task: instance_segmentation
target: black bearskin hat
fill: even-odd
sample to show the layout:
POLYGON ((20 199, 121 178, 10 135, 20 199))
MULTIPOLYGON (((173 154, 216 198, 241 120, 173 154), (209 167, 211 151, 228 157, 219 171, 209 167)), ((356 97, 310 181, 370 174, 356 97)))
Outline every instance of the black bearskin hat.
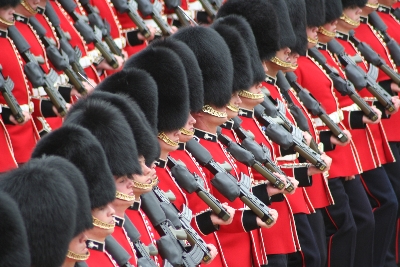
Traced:
POLYGON ((74 236, 77 205, 77 197, 74 189, 71 184, 62 173, 52 168, 44 168, 46 165, 47 158, 40 159, 32 159, 21 167, 5 174, 0 177, 0 189, 6 192, 14 199, 18 206, 22 215, 28 238, 29 248, 31 256, 31 266, 52 267, 57 266, 61 266, 65 259, 68 249, 69 244, 74 236))
POLYGON ((157 84, 158 90, 158 132, 168 132, 177 130, 184 126, 186 123, 190 109, 189 108, 189 92, 186 72, 183 63, 177 54, 170 49, 162 47, 149 47, 145 49, 129 58, 125 64, 125 68, 134 67, 142 69, 148 72, 153 77, 157 84))
POLYGON ((141 174, 141 167, 138 161, 138 157, 136 145, 129 125, 121 112, 115 107, 109 103, 101 100, 87 98, 79 101, 74 105, 68 113, 63 124, 72 124, 79 125, 89 130, 99 141, 103 148, 106 155, 108 164, 110 167, 112 174, 118 177, 128 175, 137 174, 141 174))
POLYGON ((340 0, 328 0, 330 1, 325 1, 325 23, 329 23, 337 19, 339 19, 343 12, 343 8, 342 3, 340 0))
POLYGON ((275 56, 275 54, 280 48, 279 42, 280 38, 280 33, 278 23, 278 17, 273 6, 266 0, 230 0, 223 4, 217 13, 217 17, 224 17, 233 14, 240 15, 246 18, 252 29, 256 40, 260 58, 263 60, 268 60, 275 56))
POLYGON ((219 19, 215 20, 211 27, 219 33, 223 37, 229 48, 233 64, 234 70, 232 93, 237 92, 241 90, 246 90, 250 88, 253 84, 253 76, 251 67, 251 63, 249 51, 246 46, 245 42, 238 31, 233 27, 230 26, 223 23, 224 17, 219 19))
POLYGON ((4 267, 27 266, 31 266, 28 240, 27 235, 23 220, 17 204, 7 193, 0 191, 0 218, 2 218, 0 221, 0 266, 4 267))
POLYGON ((307 48, 308 44, 306 29, 307 25, 306 16, 306 8, 304 0, 286 0, 287 8, 288 6, 289 15, 294 33, 296 37, 296 42, 290 45, 289 47, 292 51, 297 53, 303 56, 306 55, 307 48))
POLYGON ((203 77, 204 91, 204 105, 213 105, 217 107, 225 107, 230 101, 232 92, 233 74, 233 65, 228 46, 222 37, 213 29, 200 26, 192 27, 183 28, 170 37, 182 41, 188 45, 194 53, 201 69, 203 77))
POLYGON ((22 0, 0 0, 0 8, 7 7, 15 7, 22 2, 20 1, 22 0))
POLYGON ((152 130, 150 125, 145 118, 145 116, 136 102, 129 98, 128 96, 120 94, 113 94, 106 92, 99 91, 95 91, 95 92, 87 97, 102 100, 108 102, 114 106, 119 109, 124 116, 130 127, 134 136, 135 141, 137 149, 139 155, 143 155, 145 159, 147 165, 149 165, 159 158, 160 149, 158 141, 156 136, 152 130))
POLYGON ((310 27, 319 27, 325 24, 325 1, 333 1, 331 0, 305 0, 306 4, 307 20, 307 26, 310 27))
POLYGON ((122 93, 127 95, 137 102, 144 113, 148 121, 152 127, 155 133, 157 133, 157 116, 158 108, 157 85, 153 78, 145 71, 131 67, 129 68, 125 68, 104 79, 101 83, 97 85, 95 91, 105 91, 113 93, 122 93))
MULTIPOLYGON (((368 0, 342 0, 343 9, 349 8, 356 7, 356 6, 362 8, 368 3, 368 0)), ((324 1, 328 1, 330 0, 326 0, 324 1)))
POLYGON ((261 62, 257 48, 256 40, 250 25, 244 17, 236 15, 229 15, 218 19, 220 24, 228 25, 234 27, 240 34, 245 42, 250 55, 251 62, 251 66, 253 73, 253 81, 252 85, 261 83, 265 78, 265 72, 261 62))
POLYGON ((96 208, 101 207, 111 202, 115 199, 116 190, 114 180, 110 169, 107 163, 107 158, 101 145, 97 139, 86 129, 80 126, 71 124, 72 125, 63 125, 61 128, 57 129, 46 135, 38 142, 32 154, 32 158, 40 157, 43 155, 57 155, 67 159, 75 165, 82 173, 85 179, 88 188, 91 207, 92 210, 96 208))
POLYGON ((294 33, 289 15, 288 7, 287 6, 285 2, 286 1, 278 0, 269 0, 269 1, 273 6, 278 17, 278 22, 280 34, 279 44, 280 49, 282 48, 289 47, 296 43, 296 37, 294 33))
POLYGON ((197 112, 201 110, 204 104, 204 94, 203 79, 201 70, 197 61, 196 57, 191 49, 184 43, 178 40, 170 38, 165 38, 167 39, 152 42, 151 45, 154 46, 159 46, 166 47, 174 51, 180 58, 185 68, 188 80, 189 92, 190 107, 190 111, 197 112))
POLYGON ((86 182, 82 174, 77 167, 67 160, 65 158, 52 156, 54 157, 48 157, 44 165, 43 163, 43 168, 51 168, 63 174, 71 184, 76 192, 77 198, 76 222, 75 226, 74 237, 86 230, 93 228, 93 220, 91 214, 91 208, 89 194, 89 190, 87 186, 86 182))

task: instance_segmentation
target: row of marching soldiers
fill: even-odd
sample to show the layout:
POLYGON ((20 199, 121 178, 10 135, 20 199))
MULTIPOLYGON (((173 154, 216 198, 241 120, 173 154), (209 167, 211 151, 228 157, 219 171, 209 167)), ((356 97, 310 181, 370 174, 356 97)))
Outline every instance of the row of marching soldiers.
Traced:
MULTIPOLYGON (((190 25, 177 29, 162 21, 153 5, 149 15, 167 37, 154 40, 154 26, 133 25, 129 20, 137 15, 132 1, 74 1, 0 0, 0 62, 2 66, 1 97, 0 187, 0 266, 196 266, 200 265, 233 267, 270 266, 398 266, 400 174, 400 136, 397 130, 400 84, 398 69, 400 62, 400 17, 394 0, 229 0, 220 7, 214 19, 210 12, 203 13, 202 20, 211 24, 204 26, 194 26, 201 16, 190 19, 176 1, 168 1, 179 15, 189 19, 190 25)), ((207 11, 213 1, 201 1, 207 11)))

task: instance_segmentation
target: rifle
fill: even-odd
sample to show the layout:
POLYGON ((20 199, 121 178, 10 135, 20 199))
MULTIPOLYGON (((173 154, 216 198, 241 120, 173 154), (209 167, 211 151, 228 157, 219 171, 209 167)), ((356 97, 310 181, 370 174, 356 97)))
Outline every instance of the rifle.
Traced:
POLYGON ((52 69, 50 69, 49 73, 45 74, 44 70, 40 67, 38 62, 34 55, 30 51, 30 47, 26 40, 15 26, 8 27, 8 32, 10 37, 13 41, 22 57, 26 63, 24 67, 24 72, 34 88, 43 87, 55 108, 56 108, 59 114, 63 117, 66 115, 67 111, 66 103, 64 99, 55 87, 54 85, 58 77, 57 73, 52 69))
POLYGON ((272 172, 276 172, 286 177, 286 186, 285 190, 291 193, 294 189, 294 186, 291 181, 287 177, 287 176, 274 162, 271 157, 271 153, 267 147, 263 143, 259 144, 255 142, 253 138, 249 135, 249 132, 244 130, 240 125, 242 121, 238 116, 231 119, 234 121, 233 129, 238 137, 241 141, 241 146, 252 153, 257 161, 261 162, 264 166, 272 172))
POLYGON ((127 13, 129 17, 139 29, 139 31, 146 39, 150 37, 151 33, 150 31, 143 20, 140 16, 137 11, 138 9, 138 5, 135 1, 131 0, 132 1, 122 0, 111 0, 111 1, 116 9, 116 10, 122 14, 127 13))
POLYGON ((157 242, 159 253, 163 259, 165 259, 174 266, 183 266, 190 267, 198 265, 198 256, 200 248, 196 246, 194 246, 197 251, 186 252, 185 247, 178 238, 186 238, 186 234, 184 231, 175 229, 171 221, 167 219, 164 211, 161 207, 159 201, 152 191, 141 196, 141 205, 142 209, 146 214, 153 225, 161 237, 157 242))
POLYGON ((42 42, 46 49, 46 53, 48 58, 55 68, 59 71, 63 71, 68 77, 71 83, 80 94, 84 95, 88 94, 83 84, 77 75, 69 64, 69 60, 68 55, 64 52, 60 52, 46 35, 46 30, 35 17, 29 19, 29 24, 33 27, 40 38, 42 42))
POLYGON ((190 18, 180 6, 181 2, 180 0, 164 0, 164 2, 165 4, 168 9, 173 9, 178 18, 180 22, 183 27, 191 26, 191 22, 192 24, 194 22, 196 26, 196 24, 193 19, 190 18))
POLYGON ((380 34, 382 36, 383 40, 386 44, 393 59, 396 65, 400 65, 400 49, 399 45, 387 32, 387 26, 384 22, 380 17, 376 11, 375 11, 370 14, 369 13, 368 21, 380 34))
POLYGON ((360 90, 366 87, 369 92, 385 107, 385 109, 391 112, 395 111, 395 107, 391 99, 391 96, 376 82, 376 78, 378 74, 375 66, 371 65, 368 73, 361 69, 345 52, 343 46, 339 42, 335 40, 331 40, 328 44, 328 50, 333 53, 336 54, 340 62, 345 68, 345 72, 347 77, 354 85, 356 89, 360 90))
POLYGON ((291 135, 283 130, 274 120, 265 114, 262 106, 259 105, 255 107, 254 112, 255 116, 259 122, 265 126, 264 132, 271 138, 271 140, 278 144, 285 149, 291 148, 298 153, 316 167, 323 172, 326 168, 326 163, 322 160, 321 155, 306 145, 303 141, 302 131, 296 127, 293 130, 291 135))
POLYGON ((320 118, 322 122, 324 122, 332 132, 336 138, 337 138, 343 143, 347 142, 348 138, 344 132, 340 128, 329 116, 318 101, 314 97, 310 92, 302 87, 297 81, 297 76, 292 72, 286 73, 286 78, 292 87, 297 93, 298 97, 299 97, 303 104, 311 114, 320 118))
POLYGON ((132 265, 128 262, 131 257, 129 253, 118 243, 112 235, 108 235, 105 239, 105 250, 111 255, 113 259, 117 262, 118 266, 125 267, 132 267, 132 265))
POLYGON ((211 3, 210 4, 209 0, 199 0, 199 1, 207 14, 213 21, 215 17, 217 12, 213 7, 211 3))
POLYGON ((60 21, 55 11, 49 1, 46 2, 45 14, 51 23, 59 39, 60 45, 61 50, 65 52, 68 56, 69 63, 74 71, 79 74, 87 76, 85 72, 79 61, 81 57, 82 53, 77 46, 74 50, 69 42, 65 32, 61 29, 60 25, 60 21))
POLYGON ((170 220, 176 229, 183 229, 186 233, 186 238, 188 242, 192 245, 192 256, 193 260, 199 264, 202 260, 206 262, 210 261, 212 257, 206 243, 191 226, 190 223, 192 219, 192 213, 190 209, 185 205, 183 205, 183 210, 181 214, 179 211, 168 199, 160 189, 157 186, 152 189, 155 195, 161 203, 160 205, 166 216, 166 218, 170 220))
POLYGON ((278 177, 270 170, 264 166, 258 161, 257 161, 252 153, 233 141, 228 137, 219 132, 218 139, 223 145, 227 147, 227 150, 235 159, 249 167, 252 167, 273 185, 282 190, 285 186, 284 182, 278 177))
POLYGON ((376 53, 367 43, 359 41, 355 36, 353 30, 351 30, 349 34, 349 40, 355 45, 367 62, 381 69, 384 73, 390 77, 392 81, 398 85, 400 85, 400 78, 399 74, 395 72, 392 68, 389 67, 379 54, 376 53))
POLYGON ((315 47, 308 50, 308 54, 320 64, 326 72, 329 77, 333 82, 335 89, 343 96, 349 96, 353 101, 363 112, 367 117, 373 121, 376 121, 378 118, 378 116, 374 110, 366 103, 364 99, 359 96, 355 89, 354 85, 349 81, 344 79, 330 66, 326 63, 326 59, 315 47))
POLYGON ((110 25, 106 19, 102 19, 99 14, 99 11, 97 10, 91 5, 89 0, 79 0, 79 1, 87 14, 88 14, 88 18, 89 22, 93 29, 96 25, 97 28, 101 29, 103 38, 113 54, 123 57, 122 51, 121 50, 115 42, 111 35, 111 30, 110 25))
POLYGON ((75 8, 78 6, 71 0, 58 0, 58 1, 70 16, 74 22, 74 26, 82 36, 87 44, 93 43, 110 66, 115 69, 119 67, 118 63, 114 56, 109 50, 109 48, 105 46, 102 42, 101 38, 103 33, 95 26, 93 30, 86 22, 83 18, 89 20, 85 17, 75 12, 75 8))
POLYGON ((179 186, 185 190, 190 194, 195 192, 212 210, 218 217, 227 222, 230 218, 230 215, 217 199, 205 189, 203 179, 195 173, 190 173, 188 169, 180 164, 176 160, 169 156, 168 159, 167 164, 172 174, 179 186))
POLYGON ((200 164, 202 166, 208 169, 215 177, 211 179, 211 183, 223 196, 232 201, 239 197, 241 201, 245 204, 263 221, 268 225, 272 224, 274 220, 269 212, 269 208, 250 192, 251 182, 249 177, 243 174, 242 175, 239 183, 236 178, 222 167, 214 160, 209 152, 200 144, 196 140, 192 139, 186 143, 186 148, 200 164))
POLYGON ((12 93, 13 87, 14 89, 14 84, 10 77, 9 76, 6 80, 4 77, 2 73, 2 67, 0 64, 0 91, 7 104, 7 105, 11 111, 12 114, 16 121, 20 123, 24 122, 25 118, 25 117, 19 104, 12 93))
POLYGON ((157 248, 153 245, 155 244, 150 243, 149 246, 145 246, 140 240, 140 234, 129 218, 125 215, 124 217, 125 221, 123 226, 127 234, 134 246, 138 260, 138 264, 139 266, 148 267, 157 267, 156 263, 150 257, 150 253, 153 257, 154 256, 158 254, 157 248))
POLYGON ((289 133, 292 132, 293 128, 295 127, 290 120, 286 118, 286 109, 284 103, 278 99, 276 100, 275 100, 271 97, 267 97, 269 98, 264 98, 264 100, 261 104, 265 109, 266 113, 272 118, 278 118, 279 124, 283 124, 282 125, 289 133))
POLYGON ((160 3, 156 1, 154 5, 153 6, 149 0, 132 0, 130 1, 135 1, 137 2, 139 11, 144 15, 142 16, 149 16, 149 14, 161 30, 163 35, 164 36, 168 36, 172 35, 172 30, 170 26, 165 22, 161 16, 161 5, 157 5, 160 3))

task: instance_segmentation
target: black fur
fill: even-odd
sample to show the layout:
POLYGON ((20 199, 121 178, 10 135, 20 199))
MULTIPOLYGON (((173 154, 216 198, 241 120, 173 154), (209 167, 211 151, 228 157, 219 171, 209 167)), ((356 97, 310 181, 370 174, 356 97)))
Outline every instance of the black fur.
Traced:
MULTIPOLYGON (((287 47, 289 47, 295 43, 296 43, 296 37, 294 33, 289 15, 288 7, 287 6, 285 2, 286 1, 278 0, 269 0, 272 5, 273 5, 275 9, 275 13, 277 14, 280 34, 279 45, 280 43, 280 49, 287 47)), ((267 14, 269 15, 269 11, 267 14)))
POLYGON ((306 29, 307 25, 306 18, 306 8, 304 0, 285 0, 289 11, 289 14, 293 30, 296 37, 296 42, 289 46, 292 51, 304 56, 306 55, 307 47, 308 43, 306 29))
POLYGON ((74 124, 82 126, 89 130, 99 141, 103 148, 112 173, 117 177, 135 174, 141 174, 141 167, 138 161, 138 155, 132 132, 129 125, 121 112, 115 107, 109 103, 101 100, 88 98, 78 101, 71 109, 64 120, 64 124, 74 124))
POLYGON ((122 93, 128 95, 135 100, 142 110, 153 129, 155 134, 157 131, 157 126, 158 120, 157 116, 158 108, 157 85, 153 78, 145 71, 143 70, 131 67, 125 67, 124 69, 109 76, 98 85, 96 87, 95 91, 105 91, 113 93, 122 93))
MULTIPOLYGON (((349 8, 356 7, 356 6, 361 8, 365 6, 367 4, 368 0, 342 0, 343 9, 349 8)), ((327 1, 329 0, 324 0, 327 1)))
POLYGON ((197 112, 201 110, 204 104, 204 90, 202 74, 201 70, 197 61, 196 57, 191 49, 184 43, 178 40, 170 38, 165 38, 167 39, 152 42, 151 45, 156 47, 159 46, 168 48, 173 50, 180 58, 185 68, 188 80, 189 91, 190 109, 193 112, 197 112))
POLYGON ((193 51, 196 57, 202 72, 204 88, 204 105, 213 105, 217 107, 225 107, 229 102, 231 98, 233 79, 233 65, 228 46, 227 45, 222 37, 213 29, 200 26, 196 27, 190 27, 184 28, 175 33, 171 38, 177 39, 187 44, 193 51))
POLYGON ((71 125, 64 125, 60 128, 44 136, 37 144, 32 154, 33 159, 45 155, 57 155, 66 158, 76 166, 83 174, 88 188, 91 207, 93 209, 104 206, 114 200, 116 191, 113 176, 107 163, 107 159, 104 151, 98 140, 91 134, 89 130, 77 125, 69 124, 71 125))
POLYGON ((0 6, 1 8, 6 7, 16 7, 19 3, 20 5, 21 0, 0 0, 0 6))
POLYGON ((232 93, 248 89, 252 86, 253 82, 253 76, 251 67, 251 63, 249 51, 244 40, 240 34, 235 28, 220 22, 225 18, 219 18, 210 26, 214 29, 223 37, 229 48, 233 64, 234 70, 233 84, 232 89, 232 93))
POLYGON ((17 204, 7 193, 0 191, 0 240, 0 266, 4 267, 31 266, 28 239, 22 216, 20 212, 17 204))
POLYGON ((185 125, 189 114, 189 92, 186 73, 182 62, 178 55, 170 49, 162 47, 149 47, 145 49, 129 58, 125 64, 125 68, 130 66, 142 69, 148 72, 153 77, 157 84, 158 88, 158 132, 169 132, 179 129, 185 125))
POLYGON ((73 187, 77 196, 77 204, 78 202, 76 213, 77 214, 75 227, 74 236, 76 236, 86 230, 93 228, 93 220, 91 214, 91 208, 89 194, 89 190, 87 186, 86 182, 82 174, 78 168, 69 161, 64 158, 56 156, 52 156, 47 158, 46 162, 41 167, 45 168, 53 169, 63 174, 71 184, 73 187))
POLYGON ((42 168, 46 164, 47 158, 41 159, 32 159, 21 167, 5 174, 0 177, 0 188, 11 196, 16 202, 21 212, 23 218, 27 233, 31 258, 31 266, 39 267, 48 267, 61 266, 65 259, 70 241, 72 240, 75 229, 77 203, 75 190, 70 183, 61 172, 48 168, 42 168))
POLYGON ((278 22, 278 17, 273 6, 266 0, 230 0, 223 4, 217 13, 217 17, 224 17, 231 14, 241 15, 249 22, 256 40, 260 58, 263 60, 268 60, 275 56, 280 47, 279 43, 280 37, 278 22))
POLYGON ((331 0, 305 0, 306 4, 307 22, 307 26, 310 27, 319 27, 325 24, 325 1, 333 1, 331 0))
POLYGON ((329 23, 337 19, 342 15, 343 11, 343 6, 341 1, 339 0, 332 0, 328 1, 325 1, 325 23, 329 23))
POLYGON ((101 100, 108 102, 119 109, 122 113, 129 124, 134 136, 135 141, 138 152, 138 155, 143 155, 147 164, 149 165, 159 158, 159 154, 160 150, 158 140, 156 136, 153 132, 149 123, 145 120, 145 116, 136 102, 129 98, 128 96, 120 94, 113 94, 106 92, 96 91, 88 97, 101 100))

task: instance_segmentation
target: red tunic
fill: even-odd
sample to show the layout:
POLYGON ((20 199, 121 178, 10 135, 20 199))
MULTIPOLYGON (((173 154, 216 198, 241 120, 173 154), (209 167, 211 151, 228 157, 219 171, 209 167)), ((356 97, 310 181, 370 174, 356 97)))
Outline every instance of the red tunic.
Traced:
MULTIPOLYGON (((377 13, 378 13, 381 18, 388 27, 387 31, 390 36, 398 43, 400 43, 400 25, 398 21, 394 18, 394 16, 388 13, 378 11, 377 13)), ((386 132, 387 137, 389 141, 398 142, 400 141, 400 136, 398 133, 397 125, 400 120, 400 114, 398 111, 396 114, 392 115, 390 119, 388 120, 382 120, 382 123, 386 132)), ((400 66, 397 66, 398 71, 400 66)), ((394 4, 397 5, 399 4, 394 4)))
MULTIPOLYGON (((303 56, 298 59, 299 68, 295 72, 298 78, 297 81, 306 89, 310 91, 317 100, 321 103, 327 114, 331 114, 335 112, 341 112, 339 106, 338 100, 335 94, 332 81, 328 77, 322 68, 308 56, 303 56)), ((332 178, 354 175, 359 173, 358 164, 358 156, 357 152, 354 148, 354 144, 352 143, 347 146, 336 146, 334 150, 328 151, 325 153, 332 158, 332 164, 329 173, 329 177, 332 178)), ((323 131, 329 130, 326 126, 322 126, 317 129, 323 131)), ((343 122, 339 124, 343 130, 345 129, 343 122)))
MULTIPOLYGON (((13 42, 10 38, 4 38, 0 37, 0 46, 2 49, 2 54, 0 58, 0 64, 4 67, 2 72, 5 78, 10 77, 14 83, 14 88, 12 92, 19 104, 27 108, 29 105, 33 105, 31 102, 31 91, 22 68, 23 62, 13 42)), ((24 163, 28 161, 32 151, 39 137, 35 124, 32 119, 22 126, 16 125, 10 125, 8 124, 5 126, 8 132, 11 142, 15 159, 17 163, 24 163)), ((2 95, 0 94, 0 104, 6 104, 6 103, 2 95)), ((8 147, 3 142, 4 148, 8 147)), ((40 106, 34 107, 40 110, 40 106)), ((7 149, 3 149, 0 151, 7 151, 7 149)))
MULTIPOLYGON (((73 48, 78 47, 82 53, 82 57, 87 56, 88 50, 87 46, 82 37, 73 25, 73 21, 70 17, 58 2, 53 0, 49 0, 51 4, 58 16, 60 21, 60 26, 64 32, 68 32, 71 37, 69 41, 73 48)), ((88 77, 92 79, 97 83, 101 81, 94 66, 90 64, 90 66, 84 69, 88 77)))
MULTIPOLYGON (((224 254, 225 259, 228 266, 252 266, 252 262, 258 266, 265 263, 264 253, 263 250, 262 237, 254 231, 246 232, 243 225, 244 205, 239 199, 236 199, 232 202, 227 199, 218 191, 211 187, 210 192, 222 203, 227 202, 229 206, 236 209, 234 218, 232 224, 226 226, 222 226, 216 234, 220 243, 220 247, 224 254), (249 250, 243 249, 245 247, 250 249, 249 250)), ((213 138, 212 142, 201 138, 199 142, 210 152, 217 163, 229 163, 232 167, 231 173, 237 180, 240 173, 235 160, 226 152, 221 144, 216 140, 216 136, 212 134, 213 138)), ((209 184, 214 175, 210 173, 207 169, 203 168, 205 175, 205 177, 209 184)))
MULTIPOLYGON (((377 124, 367 124, 366 131, 369 143, 373 152, 374 160, 377 168, 383 164, 394 162, 394 158, 388 143, 385 132, 381 123, 377 124)), ((337 38, 338 42, 342 44, 345 49, 346 53, 351 56, 357 55, 358 51, 351 42, 343 40, 337 38)), ((364 97, 365 99, 373 97, 369 91, 364 88, 364 89, 359 92, 360 96, 364 97)), ((366 153, 365 149, 366 145, 357 144, 356 141, 356 146, 359 152, 359 154, 366 153)), ((367 72, 367 65, 364 61, 357 64, 367 72)), ((371 169, 370 168, 364 169, 362 170, 366 171, 371 169)))
MULTIPOLYGON (((140 239, 144 245, 148 245, 152 242, 157 248, 156 239, 157 241, 160 237, 157 232, 154 228, 150 221, 145 214, 141 209, 137 210, 131 209, 127 209, 125 213, 129 218, 135 226, 141 235, 140 239)), ((151 256, 151 257, 159 267, 161 262, 162 264, 162 259, 159 254, 158 256, 151 256)))
MULTIPOLYGON (((96 247, 91 248, 91 243, 89 243, 94 241, 88 240, 87 242, 90 255, 88 259, 86 260, 86 264, 90 267, 100 267, 98 266, 105 267, 118 267, 118 265, 109 253, 104 250, 105 249, 101 250, 96 249, 96 247)), ((96 246, 103 245, 104 247, 104 243, 102 243, 98 244, 97 242, 93 245, 96 246)))
POLYGON ((132 243, 126 232, 123 227, 123 223, 124 219, 120 218, 116 218, 116 223, 113 234, 112 235, 119 244, 128 252, 131 257, 128 262, 134 265, 132 266, 137 266, 137 259, 136 252, 132 243))
POLYGON ((2 153, 0 153, 0 173, 5 172, 18 167, 17 163, 14 157, 13 150, 11 142, 10 137, 4 124, 1 118, 1 113, 0 115, 0 151, 2 151, 2 153))

